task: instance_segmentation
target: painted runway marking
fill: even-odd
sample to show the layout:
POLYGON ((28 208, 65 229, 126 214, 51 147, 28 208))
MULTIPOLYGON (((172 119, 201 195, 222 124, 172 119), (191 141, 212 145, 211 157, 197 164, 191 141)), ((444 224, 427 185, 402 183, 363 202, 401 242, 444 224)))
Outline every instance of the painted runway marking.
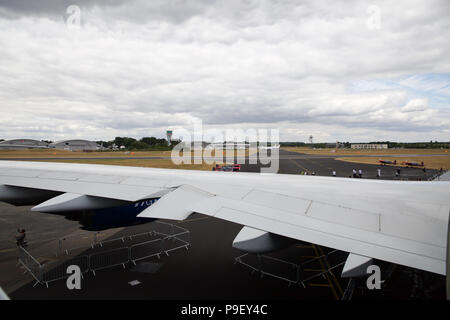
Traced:
MULTIPOLYGON (((331 269, 331 266, 329 264, 327 259, 325 257, 324 259, 325 263, 331 275, 338 290, 342 297, 343 293, 343 291, 341 287, 339 282, 331 269)), ((319 246, 318 249, 322 256, 324 255, 324 253, 322 247, 319 246)))
POLYGON ((291 159, 288 160, 296 166, 308 172, 311 171, 309 170, 300 164, 295 161, 291 159))
MULTIPOLYGON (((321 258, 319 258, 319 260, 321 267, 322 271, 323 271, 328 282, 332 292, 336 300, 339 300, 339 297, 333 284, 328 274, 329 273, 325 271, 328 269, 326 269, 324 264, 321 258)), ((313 248, 317 257, 319 257, 321 256, 318 251, 318 247, 321 248, 318 246, 313 244, 313 248)))

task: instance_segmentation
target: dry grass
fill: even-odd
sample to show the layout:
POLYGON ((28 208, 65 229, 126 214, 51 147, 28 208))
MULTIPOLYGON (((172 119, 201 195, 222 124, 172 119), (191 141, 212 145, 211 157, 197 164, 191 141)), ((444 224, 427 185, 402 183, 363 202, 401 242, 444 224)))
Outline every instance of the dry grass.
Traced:
POLYGON ((71 151, 64 150, 46 149, 26 149, 24 150, 0 150, 0 158, 81 158, 104 157, 170 157, 172 151, 136 151, 132 152, 116 151, 103 151, 93 152, 71 151))
POLYGON ((201 164, 185 164, 177 165, 173 163, 170 159, 96 159, 74 160, 54 159, 56 160, 45 160, 45 162, 72 163, 94 164, 126 166, 141 167, 163 168, 172 169, 197 170, 205 170, 210 171, 215 164, 208 164, 204 162, 201 164))
MULTIPOLYGON (((450 170, 450 155, 448 156, 438 156, 432 157, 434 156, 418 157, 390 157, 386 160, 392 161, 397 160, 397 166, 405 166, 400 163, 407 160, 411 162, 415 162, 419 163, 423 161, 426 168, 431 169, 438 169, 442 168, 445 170, 450 170)), ((337 160, 355 163, 359 163, 372 164, 379 165, 379 159, 375 157, 343 157, 335 159, 337 160)))
MULTIPOLYGON (((118 151, 87 152, 60 150, 27 149, 25 150, 0 150, 0 158, 19 158, 28 159, 51 158, 53 159, 44 161, 49 162, 76 163, 94 164, 111 165, 160 168, 194 170, 211 170, 216 163, 210 164, 203 162, 200 164, 183 164, 177 165, 173 163, 171 159, 126 159, 128 157, 132 158, 147 157, 164 157, 169 158, 171 155, 171 151, 134 151, 130 152, 118 151), (83 159, 72 160, 66 158, 87 158, 83 159), (116 157, 124 157, 125 159, 112 159, 116 157), (98 159, 91 159, 93 158, 100 158, 98 159), (103 159, 105 158, 112 158, 110 159, 103 159)), ((197 156, 196 152, 190 152, 192 156, 197 156)), ((248 156, 248 150, 246 150, 245 155, 248 156)), ((223 166, 223 162, 216 162, 223 166)), ((211 156, 216 156, 213 151, 211 156)), ((235 151, 235 156, 239 151, 235 151)))
MULTIPOLYGON (((119 151, 103 151, 93 152, 71 151, 50 149, 52 150, 44 149, 26 149, 22 150, 0 150, 0 158, 62 158, 60 159, 69 158, 90 158, 121 157, 171 157, 171 151, 133 151, 129 152, 119 151)), ((235 156, 244 154, 245 156, 249 156, 249 150, 235 150, 234 153, 235 156)), ((226 155, 226 151, 217 151, 219 155, 226 155)), ((191 156, 196 156, 195 151, 191 151, 191 156)), ((213 150, 210 155, 215 157, 215 151, 213 150)), ((205 153, 205 156, 209 156, 210 154, 205 153)), ((183 155, 182 151, 180 155, 183 155)))
POLYGON ((405 155, 412 154, 410 155, 423 154, 446 154, 450 155, 450 152, 446 149, 395 149, 373 150, 364 150, 342 149, 314 149, 307 147, 282 147, 281 149, 288 151, 309 154, 332 155, 405 155))

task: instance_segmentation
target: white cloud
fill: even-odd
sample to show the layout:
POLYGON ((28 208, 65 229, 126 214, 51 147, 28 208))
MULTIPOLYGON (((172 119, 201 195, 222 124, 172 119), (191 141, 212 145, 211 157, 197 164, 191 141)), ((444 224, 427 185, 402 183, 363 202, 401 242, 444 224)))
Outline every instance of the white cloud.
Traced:
POLYGON ((180 126, 201 119, 209 126, 279 127, 284 140, 305 140, 313 132, 318 141, 348 140, 449 140, 449 106, 436 108, 429 97, 420 97, 421 92, 435 93, 448 98, 448 77, 437 81, 419 81, 421 74, 448 74, 450 70, 450 47, 447 40, 450 36, 449 7, 447 1, 400 1, 396 2, 378 1, 381 12, 381 30, 371 30, 366 27, 367 8, 372 2, 348 1, 344 2, 236 1, 198 2, 191 4, 175 2, 133 1, 125 4, 118 0, 107 6, 103 2, 81 3, 83 26, 78 30, 68 29, 61 18, 65 15, 50 5, 39 10, 25 9, 11 2, 1 12, 8 12, 0 17, 0 138, 30 137, 51 139, 77 137, 110 139, 116 135, 142 136, 151 134, 163 136, 166 128, 180 126), (380 84, 399 77, 405 79, 395 87, 380 84), (358 92, 348 91, 348 83, 359 82, 358 92), (371 79, 381 80, 375 85, 371 79), (411 90, 419 93, 411 97, 411 90))
POLYGON ((411 100, 403 107, 401 109, 402 112, 411 112, 424 111, 428 109, 427 103, 428 104, 426 99, 414 99, 412 100, 411 100))

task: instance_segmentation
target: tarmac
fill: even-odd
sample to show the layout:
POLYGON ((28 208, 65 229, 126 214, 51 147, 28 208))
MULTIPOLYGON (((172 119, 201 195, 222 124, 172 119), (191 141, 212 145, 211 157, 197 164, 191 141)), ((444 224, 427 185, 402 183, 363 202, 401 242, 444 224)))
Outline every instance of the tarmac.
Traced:
MULTIPOLYGON (((371 179, 377 178, 377 169, 381 169, 381 178, 385 180, 427 180, 436 175, 439 170, 428 169, 424 172, 422 168, 406 167, 386 165, 376 165, 355 163, 337 160, 335 159, 342 156, 331 156, 300 154, 283 150, 279 150, 279 169, 278 173, 283 174, 299 174, 306 171, 310 173, 315 172, 316 175, 323 176, 332 176, 332 172, 336 171, 336 177, 351 177, 353 169, 357 170, 362 169, 362 178, 371 179), (400 176, 395 174, 398 169, 400 169, 400 176)), ((242 171, 253 172, 259 172, 261 165, 257 164, 252 165, 247 164, 242 166, 242 171)), ((359 156, 353 156, 356 158, 359 156)))
MULTIPOLYGON (((72 237, 88 248, 93 232, 80 230, 78 222, 66 219, 62 216, 31 212, 29 206, 16 207, 0 202, 0 284, 12 299, 150 299, 155 300, 194 299, 237 300, 241 299, 262 300, 315 299, 334 300, 341 299, 349 280, 339 278, 341 267, 309 281, 305 287, 297 284, 290 285, 285 281, 267 275, 263 276, 240 264, 235 264, 235 258, 243 253, 230 245, 242 226, 222 220, 197 214, 178 224, 190 231, 191 243, 189 250, 181 249, 159 259, 155 258, 140 261, 135 265, 128 263, 125 269, 120 266, 98 271, 95 276, 91 272, 83 277, 81 290, 68 290, 64 280, 52 282, 48 288, 41 285, 34 286, 34 279, 17 265, 17 251, 13 236, 17 228, 26 228, 28 240, 32 247, 41 249, 36 255, 42 262, 59 258, 52 255, 52 250, 60 237, 72 237)), ((405 267, 386 264, 382 270, 387 270, 391 273, 382 290, 364 290, 364 283, 358 284, 352 299, 415 299, 445 299, 445 277, 405 267)), ((349 177, 353 168, 363 170, 363 178, 376 178, 376 171, 381 166, 350 163, 336 160, 332 157, 321 157, 295 154, 280 150, 280 173, 298 174, 302 171, 314 171, 316 175, 331 176, 332 169, 336 171, 338 177, 349 177)), ((332 249, 299 242, 293 246, 271 256, 300 264, 313 259, 308 272, 313 275, 345 260, 347 252, 335 252, 335 259, 316 259, 321 255, 329 253, 332 249)), ((382 166, 382 179, 426 180, 436 174, 436 170, 423 171, 418 168, 401 168, 401 177, 395 177, 395 167, 382 166)), ((147 231, 152 228, 152 223, 109 230, 102 233, 103 238, 113 238, 147 231)), ((261 165, 242 165, 242 171, 259 172, 261 165)))

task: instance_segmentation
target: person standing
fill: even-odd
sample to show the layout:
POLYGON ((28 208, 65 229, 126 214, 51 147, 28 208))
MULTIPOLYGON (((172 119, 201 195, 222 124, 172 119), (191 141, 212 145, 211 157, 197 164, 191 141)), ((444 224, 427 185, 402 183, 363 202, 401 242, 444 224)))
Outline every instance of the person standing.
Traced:
POLYGON ((353 178, 356 178, 356 173, 357 175, 356 169, 353 169, 352 173, 353 171, 353 178))
POLYGON ((359 178, 362 178, 362 169, 359 169, 358 172, 359 178))
POLYGON ((25 243, 25 238, 26 236, 25 229, 17 229, 16 242, 17 245, 19 246, 23 246, 25 243))
POLYGON ((332 172, 332 176, 335 177, 336 177, 336 172, 334 169, 332 172))
POLYGON ((377 170, 377 178, 380 178, 381 176, 381 170, 379 167, 377 170))

